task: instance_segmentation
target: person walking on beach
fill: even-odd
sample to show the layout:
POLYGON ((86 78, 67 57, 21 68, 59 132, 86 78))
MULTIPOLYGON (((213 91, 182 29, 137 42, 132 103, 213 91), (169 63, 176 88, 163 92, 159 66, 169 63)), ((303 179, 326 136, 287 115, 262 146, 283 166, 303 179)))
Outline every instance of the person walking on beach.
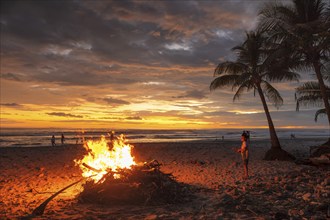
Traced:
POLYGON ((51 142, 52 146, 56 146, 55 140, 55 136, 53 135, 52 134, 51 142))
POLYGON ((61 143, 63 146, 65 139, 64 134, 62 132, 61 139, 61 143))
POLYGON ((110 136, 110 141, 113 142, 115 137, 114 136, 115 132, 113 131, 111 131, 110 136))
POLYGON ((246 132, 242 132, 244 133, 241 136, 241 142, 242 140, 241 148, 237 149, 237 152, 241 154, 244 168, 244 174, 245 174, 244 178, 248 179, 248 166, 249 158, 248 145, 246 132))

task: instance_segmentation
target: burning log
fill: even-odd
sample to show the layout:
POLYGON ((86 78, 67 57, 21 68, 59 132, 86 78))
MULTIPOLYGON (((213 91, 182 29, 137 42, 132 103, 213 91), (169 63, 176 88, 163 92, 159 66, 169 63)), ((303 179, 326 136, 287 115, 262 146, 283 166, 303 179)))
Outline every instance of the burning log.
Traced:
POLYGON ((99 182, 95 183, 91 181, 86 182, 83 190, 78 197, 78 201, 82 203, 95 203, 111 205, 121 205, 125 204, 138 205, 158 205, 178 203, 184 202, 190 200, 190 190, 188 186, 182 183, 178 183, 171 174, 165 174, 159 170, 160 164, 156 161, 152 161, 141 166, 135 166, 130 169, 121 169, 114 174, 120 175, 120 178, 114 178, 114 176, 105 174, 106 177, 103 177, 99 182))
POLYGON ((75 160, 75 162, 82 170, 82 176, 87 177, 93 175, 95 176, 83 186, 83 190, 78 196, 78 201, 85 203, 97 203, 113 205, 128 204, 138 204, 157 205, 182 202, 188 199, 189 190, 186 185, 177 182, 171 174, 166 174, 160 171, 161 164, 155 159, 147 163, 139 164, 134 161, 134 157, 131 154, 131 150, 134 146, 127 143, 124 135, 120 135, 114 142, 113 140, 111 150, 103 135, 99 141, 89 141, 84 145, 88 154, 84 156, 81 160, 75 160))
POLYGON ((103 170, 96 169, 92 167, 85 163, 82 163, 83 166, 95 172, 100 172, 103 170))

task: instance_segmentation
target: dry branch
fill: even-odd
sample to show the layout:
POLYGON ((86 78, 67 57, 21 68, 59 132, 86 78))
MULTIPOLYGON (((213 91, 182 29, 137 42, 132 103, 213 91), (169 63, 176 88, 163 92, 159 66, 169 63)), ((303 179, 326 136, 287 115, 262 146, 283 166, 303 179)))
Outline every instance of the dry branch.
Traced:
POLYGON ((45 209, 47 205, 51 200, 64 191, 69 188, 75 185, 85 179, 83 178, 69 185, 58 191, 54 194, 48 198, 36 208, 33 211, 31 217, 30 215, 31 219, 33 216, 39 216, 43 215, 45 209))
POLYGON ((94 168, 89 165, 85 163, 82 163, 83 166, 93 171, 97 172, 101 172, 103 170, 101 170, 94 168))
POLYGON ((189 186, 182 183, 178 183, 171 174, 165 174, 159 170, 160 164, 155 160, 152 161, 138 166, 131 167, 133 169, 123 169, 105 174, 99 182, 95 183, 91 181, 86 182, 83 190, 78 197, 78 200, 83 203, 97 203, 111 205, 120 205, 124 204, 139 205, 160 205, 178 203, 184 202, 189 200, 191 196, 189 186), (115 179, 113 173, 119 174, 121 178, 115 179))

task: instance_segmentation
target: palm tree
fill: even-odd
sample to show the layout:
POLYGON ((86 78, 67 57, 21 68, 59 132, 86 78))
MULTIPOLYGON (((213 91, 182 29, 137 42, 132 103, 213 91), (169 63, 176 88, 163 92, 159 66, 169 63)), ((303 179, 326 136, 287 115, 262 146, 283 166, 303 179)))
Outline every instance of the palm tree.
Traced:
MULTIPOLYGON (((297 107, 297 111, 299 111, 300 107, 301 104, 305 106, 322 106, 323 102, 322 101, 322 96, 320 91, 320 87, 318 83, 319 82, 315 82, 311 81, 312 82, 307 82, 296 88, 296 94, 297 107)), ((326 112, 325 108, 323 108, 316 111, 314 120, 317 122, 318 116, 322 114, 326 114, 326 112)), ((328 97, 330 97, 330 87, 326 86, 328 97)))
MULTIPOLYGON (((313 70, 318 80, 320 91, 328 119, 330 130, 330 110, 329 97, 322 73, 323 64, 329 61, 330 49, 330 4, 326 5, 326 1, 320 0, 293 0, 291 5, 285 5, 278 3, 266 5, 260 12, 260 18, 259 29, 265 31, 269 34, 271 41, 285 45, 286 50, 295 59, 296 69, 313 70)), ((329 137, 329 144, 330 142, 330 135, 329 137)))
POLYGON ((279 93, 269 82, 288 80, 298 80, 299 75, 291 71, 285 59, 270 55, 267 49, 266 40, 262 33, 258 32, 247 32, 245 42, 239 46, 234 47, 232 50, 236 51, 238 55, 236 62, 227 61, 219 64, 214 72, 214 76, 219 76, 210 83, 210 91, 227 86, 231 86, 233 90, 237 89, 233 99, 234 101, 240 97, 243 92, 254 90, 259 94, 268 122, 271 141, 271 149, 265 154, 265 159, 269 160, 273 160, 277 159, 282 160, 290 160, 294 157, 283 150, 282 151, 268 107, 266 100, 266 96, 277 107, 283 104, 283 100, 279 93))

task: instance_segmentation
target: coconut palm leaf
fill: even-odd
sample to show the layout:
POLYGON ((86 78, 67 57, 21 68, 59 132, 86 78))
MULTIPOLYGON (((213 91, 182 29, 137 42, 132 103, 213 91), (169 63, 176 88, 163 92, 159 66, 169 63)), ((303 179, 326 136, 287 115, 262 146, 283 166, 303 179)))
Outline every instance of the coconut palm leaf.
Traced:
MULTIPOLYGON (((305 106, 312 106, 310 107, 319 106, 323 106, 323 101, 319 84, 320 83, 316 82, 310 81, 312 82, 307 82, 296 88, 296 94, 295 92, 296 97, 296 101, 297 105, 296 108, 298 112, 301 104, 305 106)), ((327 86, 327 92, 330 97, 330 87, 327 86)))
POLYGON ((279 108, 283 103, 283 99, 280 94, 271 84, 266 81, 262 81, 261 85, 266 96, 275 106, 275 107, 279 108))
POLYGON ((227 86, 231 86, 236 83, 240 76, 238 75, 223 75, 221 76, 216 78, 212 81, 210 85, 210 89, 211 91, 217 89, 222 88, 227 86))
POLYGON ((254 86, 252 82, 250 81, 246 81, 240 85, 237 90, 233 98, 233 101, 238 100, 240 98, 241 94, 243 94, 245 91, 248 92, 252 89, 254 89, 254 86))
POLYGON ((276 72, 276 68, 275 68, 269 72, 269 73, 265 75, 265 79, 268 81, 273 82, 292 81, 299 81, 300 77, 301 76, 297 73, 292 71, 282 71, 281 74, 278 74, 278 72, 276 72))
POLYGON ((247 66, 242 63, 232 62, 228 61, 226 62, 220 63, 217 67, 214 72, 214 76, 224 74, 238 74, 243 71, 247 69, 247 66))
MULTIPOLYGON (((313 70, 318 80, 321 97, 328 116, 329 125, 330 127, 330 108, 329 97, 324 80, 329 80, 329 68, 324 69, 324 64, 329 63, 330 51, 330 6, 328 0, 292 0, 292 4, 285 5, 280 3, 274 3, 266 5, 259 13, 259 23, 258 30, 266 31, 270 41, 279 45, 277 50, 283 50, 287 49, 289 52, 287 57, 290 64, 290 69, 298 70, 313 70)), ((299 103, 317 103, 319 99, 310 94, 299 98, 297 105, 299 110, 299 103)))
POLYGON ((322 114, 326 115, 326 109, 320 109, 316 111, 314 120, 315 120, 316 123, 319 115, 324 115, 322 114))
POLYGON ((284 5, 280 3, 268 3, 260 10, 259 15, 259 21, 258 30, 263 32, 266 31, 278 29, 282 29, 286 30, 288 25, 287 20, 292 21, 290 20, 294 20, 295 16, 294 11, 290 6, 284 5))
POLYGON ((246 32, 246 40, 241 44, 232 49, 237 55, 236 61, 228 61, 220 63, 215 70, 214 74, 217 78, 212 81, 210 85, 211 90, 219 89, 230 85, 235 92, 233 97, 233 101, 239 99, 244 92, 248 92, 252 90, 258 93, 266 114, 270 132, 272 148, 281 148, 269 111, 265 97, 268 97, 269 101, 273 103, 278 107, 283 104, 283 100, 279 93, 270 83, 272 81, 295 80, 299 78, 299 75, 289 69, 290 65, 279 65, 286 62, 284 56, 280 57, 272 53, 277 51, 272 48, 268 43, 266 38, 262 32, 246 32))

